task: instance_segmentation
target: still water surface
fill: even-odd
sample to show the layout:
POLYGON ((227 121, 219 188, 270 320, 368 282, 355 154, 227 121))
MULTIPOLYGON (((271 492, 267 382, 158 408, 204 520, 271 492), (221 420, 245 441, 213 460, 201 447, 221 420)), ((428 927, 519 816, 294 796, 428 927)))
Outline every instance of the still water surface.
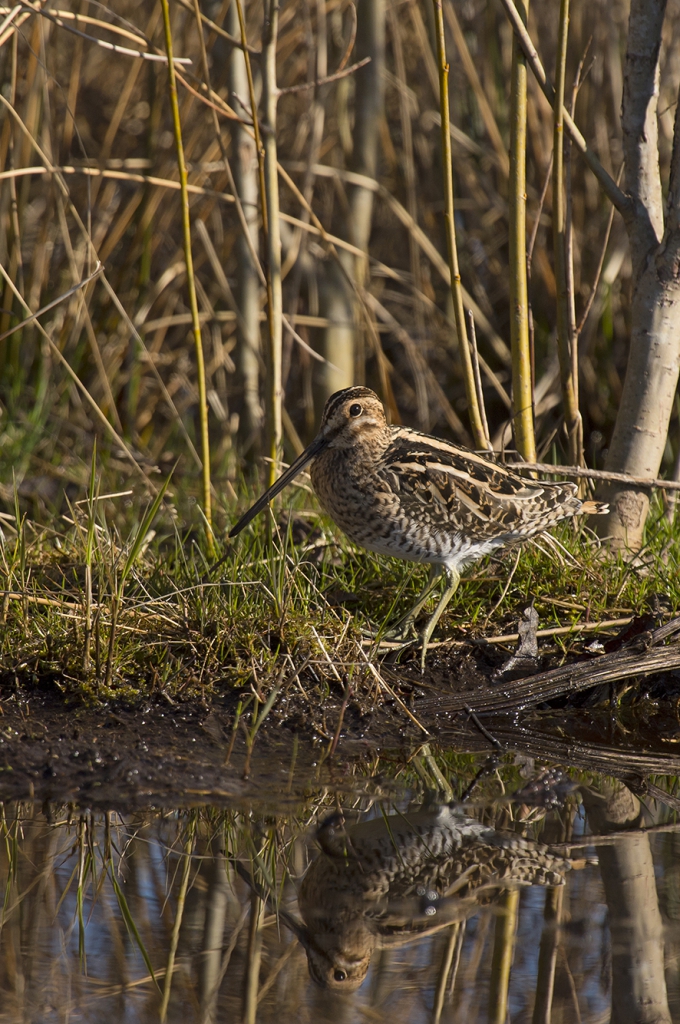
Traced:
MULTIPOLYGON (((4 900, 0 937, 0 1022, 270 1022, 499 1022, 680 1022, 680 843, 672 809, 661 799, 638 800, 623 783, 584 773, 541 775, 538 768, 518 770, 509 758, 470 786, 484 759, 469 759, 460 775, 447 772, 452 792, 437 792, 427 784, 432 759, 396 769, 394 779, 339 792, 326 781, 294 796, 224 807, 101 813, 31 803, 4 805, 0 849, 0 881, 4 900)), ((656 779, 659 788, 671 789, 670 780, 656 779)))

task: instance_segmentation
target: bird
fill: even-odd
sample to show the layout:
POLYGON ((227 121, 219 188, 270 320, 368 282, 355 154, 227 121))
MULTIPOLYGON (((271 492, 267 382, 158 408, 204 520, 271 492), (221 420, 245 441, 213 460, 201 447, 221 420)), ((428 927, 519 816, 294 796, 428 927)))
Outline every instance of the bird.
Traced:
POLYGON ((563 886, 566 873, 585 867, 587 861, 570 859, 559 851, 512 833, 499 831, 467 815, 458 804, 437 802, 408 811, 377 817, 345 827, 344 814, 335 812, 321 822, 315 836, 321 851, 305 873, 298 894, 298 906, 303 924, 296 932, 306 951, 311 978, 324 988, 340 992, 356 991, 365 978, 377 945, 402 944, 469 917, 496 900, 503 889, 532 885, 563 886))
POLYGON ((327 399, 317 436, 278 479, 235 524, 228 535, 234 538, 267 504, 309 464, 312 485, 322 507, 352 542, 374 552, 431 566, 428 582, 412 607, 394 626, 391 635, 404 639, 415 633, 415 623, 442 573, 446 581, 439 600, 420 636, 422 672, 430 639, 460 580, 460 570, 502 547, 526 540, 564 519, 579 515, 608 513, 606 503, 579 500, 575 483, 546 481, 523 477, 490 456, 402 425, 388 425, 382 402, 374 391, 361 385, 340 390, 327 399))

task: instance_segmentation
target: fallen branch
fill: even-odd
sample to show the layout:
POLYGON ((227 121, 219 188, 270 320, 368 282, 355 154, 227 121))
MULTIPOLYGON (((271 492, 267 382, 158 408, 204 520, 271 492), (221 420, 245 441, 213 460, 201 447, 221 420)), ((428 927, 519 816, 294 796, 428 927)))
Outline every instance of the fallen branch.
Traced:
POLYGON ((438 698, 428 698, 418 706, 418 713, 425 711, 437 714, 446 714, 459 711, 490 712, 517 712, 563 695, 571 694, 603 684, 680 668, 680 642, 676 639, 672 644, 661 646, 664 640, 680 632, 680 618, 675 618, 651 633, 644 633, 634 639, 623 649, 581 662, 573 663, 517 680, 506 684, 485 686, 476 692, 453 695, 444 693, 438 698))

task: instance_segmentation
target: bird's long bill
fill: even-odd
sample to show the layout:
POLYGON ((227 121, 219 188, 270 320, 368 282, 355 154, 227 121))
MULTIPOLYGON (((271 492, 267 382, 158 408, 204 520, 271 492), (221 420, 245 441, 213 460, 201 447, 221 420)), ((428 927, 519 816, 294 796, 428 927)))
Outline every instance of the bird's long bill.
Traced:
POLYGON ((271 500, 287 486, 322 449, 326 447, 327 443, 326 439, 317 437, 301 454, 268 490, 263 494, 239 520, 231 530, 229 536, 234 537, 261 511, 266 507, 271 500))

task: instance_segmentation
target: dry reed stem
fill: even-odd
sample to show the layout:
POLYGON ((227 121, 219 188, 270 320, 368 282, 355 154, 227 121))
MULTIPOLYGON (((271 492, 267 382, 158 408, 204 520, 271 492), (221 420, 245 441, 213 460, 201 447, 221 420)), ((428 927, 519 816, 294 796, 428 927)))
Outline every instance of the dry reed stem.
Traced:
POLYGON ((492 451, 485 405, 481 379, 480 366, 475 327, 474 316, 472 310, 468 310, 468 334, 474 375, 475 387, 481 416, 486 450, 492 451))
MULTIPOLYGON (((564 101, 569 18, 569 0, 561 0, 556 65, 553 131, 553 237, 555 272, 557 287, 557 326, 558 348, 564 417, 568 440, 569 459, 575 466, 583 463, 581 418, 578 406, 578 382, 574 374, 576 337, 570 328, 572 299, 570 293, 567 260, 564 152, 564 101)), ((534 456, 527 461, 536 461, 534 456)))
POLYGON ((507 180, 510 172, 510 166, 508 152, 499 130, 498 125, 479 77, 475 63, 471 55, 452 2, 452 0, 447 0, 445 10, 446 17, 467 78, 475 96, 483 122, 490 140, 494 148, 497 161, 503 175, 507 180))
MULTIPOLYGON (((563 122, 573 142, 600 183, 609 199, 620 213, 625 214, 630 208, 631 200, 619 187, 603 166, 597 156, 590 147, 568 111, 562 110, 563 122)), ((554 106, 554 90, 546 74, 535 47, 513 0, 501 0, 518 40, 523 50, 538 84, 549 104, 554 106)))
MULTIPOLYGON (((173 926, 169 948, 160 1009, 159 1014, 161 1024, 166 1021, 170 996, 176 955, 186 899, 188 890, 192 856, 194 845, 194 832, 192 827, 187 838, 183 855, 184 861, 173 926)), ((169 51, 169 63, 172 63, 171 51, 169 51)))
POLYGON ((589 479, 627 483, 641 487, 656 488, 664 490, 680 490, 680 483, 674 479, 669 480, 657 478, 653 479, 641 477, 635 477, 624 474, 571 466, 561 466, 544 463, 514 463, 512 467, 514 471, 525 469, 538 471, 546 474, 561 475, 578 479, 589 479))
POLYGON ((547 889, 544 909, 544 923, 540 943, 534 1009, 531 1024, 551 1024, 551 1013, 555 981, 555 971, 562 918, 564 894, 564 886, 547 889))
MULTIPOLYGON (((167 62, 168 58, 162 54, 143 52, 120 46, 82 32, 64 22, 63 17, 69 17, 81 20, 83 16, 69 12, 49 12, 43 9, 34 8, 33 12, 71 33, 114 53, 130 57, 140 58, 152 62, 167 62)), ((88 21, 106 29, 126 36, 142 44, 146 41, 114 26, 96 19, 89 18, 88 21)), ((175 57, 174 62, 180 64, 192 64, 191 58, 175 57)))
POLYGON ((187 186, 187 176, 174 66, 172 34, 168 0, 161 0, 166 48, 168 60, 168 86, 171 107, 181 194, 182 223, 187 282, 192 322, 199 400, 199 417, 201 438, 203 513, 205 517, 207 550, 210 558, 216 557, 212 528, 210 450, 207 395, 203 346, 193 265, 189 200, 187 186))
POLYGON ((276 57, 279 11, 279 0, 265 0, 265 21, 262 46, 262 66, 264 157, 264 179, 267 213, 266 241, 267 255, 267 274, 269 286, 269 345, 265 410, 268 424, 268 487, 273 483, 278 474, 282 452, 282 359, 283 303, 281 264, 280 208, 277 168, 278 164, 276 131, 277 123, 277 88, 276 57))
MULTIPOLYGON (((509 286, 512 368, 513 430, 517 449, 527 461, 536 461, 536 450, 534 424, 534 400, 529 329, 529 310, 526 238, 526 154, 527 132, 527 87, 526 62, 517 42, 513 37, 510 107, 510 167, 508 194, 510 282, 509 286)), ((528 16, 528 3, 522 5, 522 17, 526 20, 528 16)))
POLYGON ((456 240, 451 139, 448 127, 450 121, 448 84, 449 66, 446 59, 446 50, 442 0, 433 0, 435 16, 438 62, 439 66, 442 155, 444 181, 446 233, 451 279, 451 291, 459 350, 463 371, 469 418, 476 447, 485 449, 484 431, 478 403, 471 357, 467 339, 467 333, 456 240))

